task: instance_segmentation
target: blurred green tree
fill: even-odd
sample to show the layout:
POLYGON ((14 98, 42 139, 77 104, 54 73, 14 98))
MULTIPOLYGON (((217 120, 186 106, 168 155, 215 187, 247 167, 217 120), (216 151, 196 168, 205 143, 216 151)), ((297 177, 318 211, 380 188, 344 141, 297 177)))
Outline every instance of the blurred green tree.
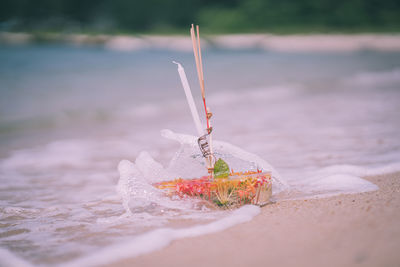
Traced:
POLYGON ((112 21, 113 31, 141 32, 186 30, 191 23, 201 23, 203 29, 210 32, 283 31, 290 28, 294 31, 333 30, 341 31, 348 30, 385 30, 398 31, 400 27, 400 1, 396 0, 264 0, 149 0, 143 1, 131 0, 0 0, 0 30, 53 30, 57 24, 57 29, 67 29, 73 25, 79 25, 78 29, 95 30, 95 25, 100 21, 112 21))

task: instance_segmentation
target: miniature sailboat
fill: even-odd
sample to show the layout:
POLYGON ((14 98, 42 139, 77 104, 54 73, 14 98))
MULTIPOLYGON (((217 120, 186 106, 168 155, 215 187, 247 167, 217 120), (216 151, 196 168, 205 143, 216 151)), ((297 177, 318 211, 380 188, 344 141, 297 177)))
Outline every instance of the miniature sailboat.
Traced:
POLYGON ((155 184, 156 188, 168 190, 168 194, 173 194, 182 197, 199 197, 207 200, 219 206, 227 207, 238 206, 246 204, 264 205, 268 203, 272 192, 272 184, 271 173, 260 170, 251 170, 240 172, 234 172, 224 160, 216 158, 213 151, 212 132, 211 120, 212 114, 206 103, 204 78, 202 58, 200 43, 199 26, 196 26, 196 34, 193 24, 190 30, 197 72, 204 108, 206 123, 205 130, 201 125, 201 121, 182 65, 176 62, 173 62, 178 65, 178 71, 198 134, 197 142, 201 153, 205 160, 208 175, 194 179, 183 179, 181 178, 155 184))

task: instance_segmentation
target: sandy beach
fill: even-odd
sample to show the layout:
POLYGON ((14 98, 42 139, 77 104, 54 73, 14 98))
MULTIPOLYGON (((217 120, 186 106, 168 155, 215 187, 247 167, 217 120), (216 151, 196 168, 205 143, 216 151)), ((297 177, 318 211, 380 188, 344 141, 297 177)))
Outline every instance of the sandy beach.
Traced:
MULTIPOLYGON (((289 52, 349 52, 370 50, 375 51, 382 51, 395 52, 400 51, 400 34, 378 34, 374 33, 352 34, 302 34, 280 35, 265 33, 258 34, 231 34, 209 35, 202 39, 202 48, 211 48, 236 50, 251 49, 270 51, 289 52)), ((38 42, 59 43, 68 44, 77 46, 86 45, 92 45, 103 46, 108 49, 119 51, 135 51, 145 49, 164 49, 174 51, 192 52, 192 43, 188 36, 173 35, 169 36, 155 35, 112 35, 98 34, 99 35, 77 34, 45 33, 38 35, 27 33, 0 32, 0 44, 15 45, 20 45, 38 42)))
POLYGON ((400 256, 398 252, 400 245, 400 172, 394 174, 375 176, 365 178, 379 186, 379 191, 349 195, 343 195, 322 199, 288 201, 272 204, 262 208, 261 214, 256 217, 250 222, 241 224, 216 234, 206 235, 195 238, 188 238, 175 241, 164 249, 131 259, 118 262, 111 266, 161 266, 195 266, 372 266, 400 266, 400 256))

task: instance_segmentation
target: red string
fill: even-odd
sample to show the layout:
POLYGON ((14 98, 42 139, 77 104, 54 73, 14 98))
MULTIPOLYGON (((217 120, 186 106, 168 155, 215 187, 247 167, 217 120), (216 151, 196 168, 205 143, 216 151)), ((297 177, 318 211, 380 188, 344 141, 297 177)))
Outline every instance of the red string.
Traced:
POLYGON ((210 128, 209 124, 208 113, 205 99, 204 97, 203 100, 205 111, 206 116, 207 128, 208 130, 210 128))

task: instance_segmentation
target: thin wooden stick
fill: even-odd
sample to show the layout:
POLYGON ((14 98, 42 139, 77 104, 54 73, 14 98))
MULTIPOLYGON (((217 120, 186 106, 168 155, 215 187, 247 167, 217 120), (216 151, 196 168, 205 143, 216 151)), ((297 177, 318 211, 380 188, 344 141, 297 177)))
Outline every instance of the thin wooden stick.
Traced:
POLYGON ((197 72, 199 81, 202 94, 203 98, 205 97, 204 90, 204 89, 201 82, 202 79, 200 70, 199 61, 198 49, 197 45, 196 38, 194 31, 194 27, 192 23, 191 31, 190 29, 191 34, 193 49, 196 65, 197 72))
POLYGON ((205 97, 205 90, 204 77, 202 59, 201 49, 199 32, 199 27, 197 24, 196 28, 197 32, 197 43, 198 53, 199 63, 199 67, 198 72, 199 70, 200 74, 199 76, 202 78, 199 80, 202 93, 202 97, 203 99, 206 117, 207 124, 207 128, 210 128, 209 118, 208 117, 208 112, 205 97))
POLYGON ((204 77, 203 69, 202 58, 201 49, 200 40, 199 31, 199 27, 197 24, 196 28, 197 32, 197 38, 199 61, 200 68, 200 72, 202 87, 203 98, 205 99, 205 94, 204 77))
POLYGON ((210 125, 208 115, 207 107, 205 97, 205 91, 204 78, 201 53, 200 41, 199 32, 199 28, 198 24, 196 27, 197 33, 197 39, 196 37, 193 24, 192 23, 191 33, 193 48, 194 53, 195 57, 197 72, 202 95, 205 113, 206 117, 207 129, 210 129, 210 125))

